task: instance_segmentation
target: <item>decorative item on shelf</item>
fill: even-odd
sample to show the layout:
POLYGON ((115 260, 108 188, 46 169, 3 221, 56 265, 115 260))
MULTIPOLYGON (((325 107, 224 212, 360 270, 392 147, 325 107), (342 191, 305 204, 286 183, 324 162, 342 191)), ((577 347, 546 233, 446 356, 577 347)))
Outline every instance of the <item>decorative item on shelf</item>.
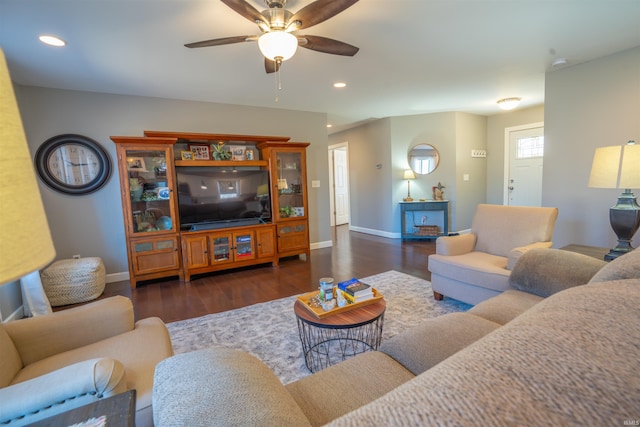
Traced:
POLYGON ((223 141, 219 141, 217 144, 213 144, 211 145, 212 151, 212 155, 214 160, 228 160, 232 158, 232 152, 224 149, 224 145, 225 145, 223 141))
POLYGON ((593 160, 588 186, 594 188, 624 189, 615 206, 609 209, 610 224, 618 239, 618 245, 605 255, 604 260, 612 260, 634 249, 631 244, 632 239, 640 226, 640 207, 634 194, 630 189, 635 188, 640 188, 640 147, 633 140, 624 145, 601 147, 596 149, 593 160))
POLYGON ((142 157, 129 157, 127 158, 128 170, 130 171, 147 172, 146 168, 145 159, 142 157))
POLYGON ((290 206, 280 207, 280 216, 283 218, 291 217, 295 216, 295 209, 292 207, 290 206))
POLYGON ((143 193, 143 187, 140 182, 138 178, 130 178, 129 181, 130 192, 131 200, 134 201, 140 201, 143 193))
POLYGON ((254 160, 254 151, 251 149, 246 149, 245 154, 246 160, 250 161, 254 160))
POLYGON ((288 187, 287 179, 286 178, 282 178, 277 180, 277 186, 279 190, 286 190, 290 187, 288 187))
POLYGON ((183 160, 194 160, 194 153, 191 151, 182 150, 183 151, 180 151, 182 161, 183 160))
POLYGON ((233 146, 231 149, 232 156, 232 160, 237 161, 244 161, 246 158, 246 154, 245 156, 246 151, 246 147, 244 146, 233 146))
POLYGON ((172 228, 172 219, 168 216, 161 216, 161 217, 157 219, 156 224, 157 228, 160 230, 171 230, 172 228))
POLYGON ((410 180, 412 180, 416 178, 415 174, 412 169, 409 169, 405 170, 403 175, 403 179, 407 180, 408 188, 408 193, 407 197, 402 200, 405 201, 413 201, 413 199, 410 194, 410 180))
POLYGON ((432 187, 433 195, 433 199, 436 200, 444 200, 444 193, 443 189, 445 188, 439 181, 437 185, 437 186, 432 187))
POLYGON ((194 160, 210 160, 211 158, 209 145, 203 144, 189 144, 189 150, 194 153, 194 160))
POLYGON ((435 225, 415 225, 414 227, 415 231, 414 231, 416 235, 425 236, 438 236, 440 233, 439 226, 435 225))

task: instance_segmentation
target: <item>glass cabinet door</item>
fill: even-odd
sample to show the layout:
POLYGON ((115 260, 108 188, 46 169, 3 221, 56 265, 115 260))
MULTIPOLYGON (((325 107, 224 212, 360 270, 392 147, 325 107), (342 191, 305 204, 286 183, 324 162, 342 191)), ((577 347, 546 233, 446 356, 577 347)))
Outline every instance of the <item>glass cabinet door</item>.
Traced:
POLYGON ((304 204, 304 191, 306 191, 306 187, 303 180, 303 156, 301 152, 279 151, 275 151, 277 180, 276 185, 277 191, 277 205, 279 218, 305 217, 306 215, 304 204))
POLYGON ((214 263, 219 263, 231 261, 231 239, 229 235, 223 235, 221 236, 212 237, 211 241, 212 243, 213 256, 212 261, 214 263))
POLYGON ((125 153, 128 178, 128 187, 131 206, 132 223, 133 233, 144 233, 169 230, 174 232, 175 222, 171 199, 172 195, 171 187, 173 180, 167 173, 167 149, 148 150, 138 149, 126 149, 125 153))
POLYGON ((235 246, 236 252, 236 260, 249 259, 255 258, 254 246, 253 239, 253 232, 247 232, 245 233, 234 233, 235 246))

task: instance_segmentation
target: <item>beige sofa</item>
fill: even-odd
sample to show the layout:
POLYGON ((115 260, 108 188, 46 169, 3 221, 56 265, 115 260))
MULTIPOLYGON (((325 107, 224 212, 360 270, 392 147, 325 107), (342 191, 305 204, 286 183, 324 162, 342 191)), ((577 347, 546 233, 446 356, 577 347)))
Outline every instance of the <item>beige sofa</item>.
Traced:
POLYGON ((384 342, 379 351, 364 353, 285 386, 262 362, 250 355, 236 350, 217 348, 177 355, 160 363, 156 369, 153 396, 155 426, 211 426, 234 425, 289 426, 406 426, 410 425, 493 426, 592 426, 619 425, 639 417, 640 383, 640 250, 608 263, 579 254, 553 249, 535 249, 522 256, 511 275, 513 288, 477 305, 465 313, 456 313, 429 320, 384 342))
POLYGON ((429 256, 428 263, 435 299, 440 300, 445 296, 474 305, 509 289, 509 275, 518 258, 526 251, 533 248, 549 248, 553 245, 551 241, 558 213, 557 208, 507 206, 483 204, 479 204, 474 215, 470 233, 453 236, 441 236, 436 241, 436 253, 429 256))
POLYGON ((0 324, 0 424, 11 426, 21 426, 129 389, 136 389, 136 426, 141 427, 152 425, 151 395, 154 370, 157 363, 173 354, 170 338, 165 325, 159 318, 146 318, 134 323, 133 303, 127 298, 118 296, 101 300, 85 305, 51 314, 0 324))

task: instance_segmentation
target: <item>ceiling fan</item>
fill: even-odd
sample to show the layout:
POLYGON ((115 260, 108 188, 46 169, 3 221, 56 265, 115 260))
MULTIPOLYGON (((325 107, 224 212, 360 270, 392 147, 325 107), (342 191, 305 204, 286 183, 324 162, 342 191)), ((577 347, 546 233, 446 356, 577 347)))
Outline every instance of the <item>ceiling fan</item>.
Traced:
POLYGON ((260 12, 244 0, 220 0, 226 5, 247 19, 257 24, 262 33, 261 35, 251 35, 220 38, 185 44, 189 48, 195 48, 224 45, 245 42, 258 41, 259 48, 265 58, 265 69, 268 74, 279 71, 282 62, 292 57, 298 46, 317 51, 335 55, 352 56, 358 52, 359 48, 340 41, 318 36, 304 35, 295 35, 291 33, 320 23, 336 15, 357 2, 359 0, 317 0, 304 7, 295 14, 284 8, 288 0, 264 0, 269 9, 260 12))

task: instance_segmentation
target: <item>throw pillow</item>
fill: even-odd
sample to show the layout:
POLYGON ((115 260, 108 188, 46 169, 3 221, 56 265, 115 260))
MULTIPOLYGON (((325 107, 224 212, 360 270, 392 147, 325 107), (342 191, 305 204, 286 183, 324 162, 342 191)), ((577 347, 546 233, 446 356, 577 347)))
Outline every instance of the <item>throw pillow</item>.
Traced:
POLYGON ((511 274, 509 281, 511 286, 518 290, 540 296, 545 298, 553 294, 568 288, 586 284, 606 263, 605 261, 569 251, 554 249, 538 249, 530 249, 520 257, 511 274))

